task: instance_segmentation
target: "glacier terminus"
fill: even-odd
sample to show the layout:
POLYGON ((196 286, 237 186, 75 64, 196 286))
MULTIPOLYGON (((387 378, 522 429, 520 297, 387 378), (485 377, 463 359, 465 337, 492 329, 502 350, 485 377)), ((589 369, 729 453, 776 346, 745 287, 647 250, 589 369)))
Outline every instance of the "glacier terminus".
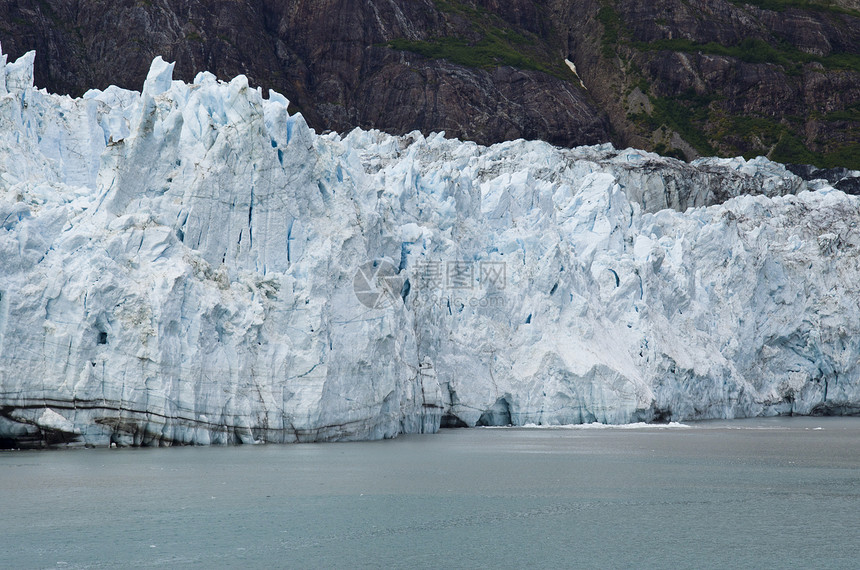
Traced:
POLYGON ((275 92, 250 87, 243 75, 227 83, 201 72, 191 85, 172 79, 173 65, 156 58, 140 93, 113 87, 74 99, 34 88, 33 51, 10 63, 0 54, 0 443, 7 447, 59 444, 103 446, 296 442, 391 438, 403 433, 430 433, 443 426, 620 423, 802 414, 860 413, 860 201, 821 180, 805 181, 768 159, 700 159, 689 164, 650 153, 606 145, 568 149, 522 140, 485 147, 436 134, 393 136, 376 131, 318 134, 275 92))

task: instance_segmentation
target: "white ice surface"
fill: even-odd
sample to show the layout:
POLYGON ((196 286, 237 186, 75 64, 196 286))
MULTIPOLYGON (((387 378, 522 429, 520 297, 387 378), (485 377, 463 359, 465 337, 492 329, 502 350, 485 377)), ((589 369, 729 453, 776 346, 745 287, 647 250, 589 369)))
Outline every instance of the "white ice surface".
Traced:
POLYGON ((102 445, 295 441, 378 438, 437 430, 441 422, 467 425, 625 423, 819 412, 842 413, 860 410, 860 280, 858 199, 826 187, 810 193, 802 181, 768 159, 702 159, 690 165, 635 149, 617 150, 608 145, 570 149, 520 140, 487 147, 418 133, 397 137, 370 130, 317 136, 279 94, 251 88, 243 75, 225 84, 202 72, 191 85, 172 80, 172 65, 156 58, 141 93, 111 87, 74 100, 32 87, 32 53, 12 64, 0 64, 0 437, 22 442, 65 441, 102 445), (354 292, 357 269, 371 261, 391 263, 399 290, 379 308, 364 306, 354 292))

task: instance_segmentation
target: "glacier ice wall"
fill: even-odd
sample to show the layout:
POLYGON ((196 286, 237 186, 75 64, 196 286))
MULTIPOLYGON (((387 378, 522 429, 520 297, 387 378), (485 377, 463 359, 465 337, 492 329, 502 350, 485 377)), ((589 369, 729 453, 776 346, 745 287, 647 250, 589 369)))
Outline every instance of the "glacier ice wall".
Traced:
POLYGON ((147 445, 313 441, 394 437, 400 433, 433 432, 441 425, 554 424, 851 412, 860 410, 858 290, 858 200, 817 182, 814 192, 780 165, 762 159, 704 159, 689 165, 636 150, 604 146, 562 150, 540 142, 517 141, 488 147, 416 133, 399 137, 357 130, 344 136, 315 134, 278 93, 251 89, 242 75, 227 83, 201 72, 191 85, 172 80, 172 65, 156 58, 141 93, 111 87, 72 99, 33 88, 33 52, 10 64, 0 54, 0 444, 11 446, 52 444, 147 445))

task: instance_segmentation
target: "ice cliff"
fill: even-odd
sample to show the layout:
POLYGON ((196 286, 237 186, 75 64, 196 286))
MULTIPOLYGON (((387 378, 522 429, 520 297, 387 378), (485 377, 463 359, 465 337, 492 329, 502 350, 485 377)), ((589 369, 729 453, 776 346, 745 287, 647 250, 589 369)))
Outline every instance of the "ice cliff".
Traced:
POLYGON ((486 147, 417 133, 400 138, 373 131, 317 135, 279 94, 250 88, 243 75, 225 83, 204 72, 191 85, 172 80, 172 65, 156 58, 140 94, 113 87, 72 99, 33 88, 33 52, 10 64, 0 54, 0 442, 7 447, 51 443, 146 445, 313 441, 392 437, 400 433, 433 432, 443 425, 611 423, 784 414, 860 412, 860 234, 860 201, 820 182, 807 183, 767 159, 706 159, 687 164, 643 152, 602 146, 565 149, 526 140, 486 147))

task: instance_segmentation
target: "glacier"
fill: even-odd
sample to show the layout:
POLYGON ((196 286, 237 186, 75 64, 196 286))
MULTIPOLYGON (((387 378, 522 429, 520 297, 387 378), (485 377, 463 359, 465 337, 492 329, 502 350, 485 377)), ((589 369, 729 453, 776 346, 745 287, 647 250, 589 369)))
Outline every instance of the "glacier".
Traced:
POLYGON ((487 147, 434 135, 393 136, 376 131, 316 134, 279 93, 250 87, 243 75, 225 83, 204 71, 190 85, 173 79, 173 65, 156 57, 140 93, 112 87, 73 99, 34 88, 32 51, 12 63, 0 54, 0 446, 217 444, 375 439, 437 431, 440 426, 610 424, 796 414, 850 414, 860 412, 860 199, 834 189, 824 180, 807 182, 767 159, 701 159, 689 164, 642 151, 605 145, 566 149, 523 139, 487 147))

